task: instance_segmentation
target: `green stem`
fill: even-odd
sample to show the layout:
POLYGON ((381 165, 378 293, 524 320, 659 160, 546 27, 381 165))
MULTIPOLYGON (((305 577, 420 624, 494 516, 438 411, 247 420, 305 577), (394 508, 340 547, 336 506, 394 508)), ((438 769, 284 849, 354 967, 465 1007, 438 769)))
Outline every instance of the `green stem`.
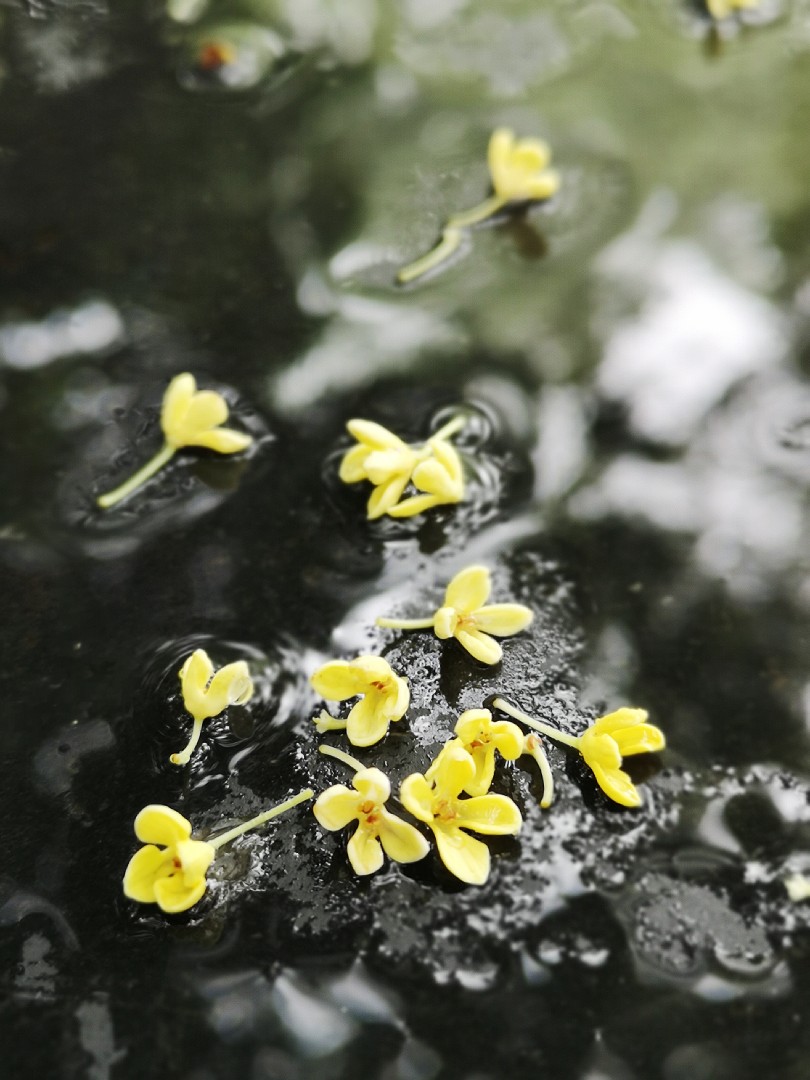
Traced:
POLYGON ((541 808, 546 809, 552 804, 554 793, 554 780, 548 760, 544 750, 536 736, 532 735, 526 737, 525 744, 525 752, 533 756, 539 767, 543 784, 543 796, 540 803, 541 808))
POLYGON ((170 763, 177 765, 184 765, 188 763, 199 741, 203 722, 203 718, 198 719, 194 719, 192 730, 188 744, 181 752, 170 755, 170 763))
POLYGON ((250 820, 214 838, 207 841, 213 848, 218 849, 244 833, 261 825, 314 796, 314 790, 307 788, 291 798, 250 820))
POLYGON ((375 621, 377 627, 404 630, 410 630, 431 629, 434 625, 434 617, 421 619, 401 620, 393 619, 382 617, 378 617, 375 621))
POLYGON ((347 721, 338 719, 333 717, 323 708, 320 714, 314 721, 318 733, 322 734, 328 731, 345 730, 347 726, 347 721))
POLYGON ((169 462, 176 452, 175 448, 166 443, 158 453, 131 477, 117 488, 97 498, 97 505, 105 509, 112 507, 129 496, 169 462))
POLYGON ((448 439, 461 430, 465 425, 466 421, 466 417, 459 415, 450 420, 431 436, 429 441, 435 439, 448 439))
POLYGON ((481 203, 470 209, 451 216, 446 225, 450 228, 467 228, 485 221, 492 217, 507 205, 508 200, 498 196, 492 195, 481 203))
POLYGON ((436 268, 458 250, 462 237, 461 231, 455 228, 445 227, 438 245, 425 255, 404 267, 397 274, 396 279, 399 284, 407 284, 436 268))
POLYGON ((493 700, 492 706, 497 709, 509 715, 537 731, 556 741, 574 748, 579 748, 580 741, 578 737, 567 734, 541 721, 536 720, 499 697, 493 700))
POLYGON ((322 754, 335 758, 353 769, 355 772, 363 770, 367 767, 357 759, 345 752, 337 748, 329 746, 325 744, 321 744, 318 748, 322 754))

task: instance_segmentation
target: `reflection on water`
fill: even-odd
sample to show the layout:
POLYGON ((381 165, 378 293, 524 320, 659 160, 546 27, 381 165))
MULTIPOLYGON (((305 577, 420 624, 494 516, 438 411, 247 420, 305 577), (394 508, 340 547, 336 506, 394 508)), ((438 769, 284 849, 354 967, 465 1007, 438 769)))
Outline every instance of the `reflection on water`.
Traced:
POLYGON ((805 956, 810 908, 786 901, 785 877, 810 871, 810 809, 808 243, 809 0, 764 4, 708 41, 704 7, 679 0, 548 1, 174 0, 160 4, 45 1, 3 7, 0 23, 0 415, 0 585, 3 590, 3 821, 13 822, 0 888, 4 991, 17 1008, 9 1067, 15 1076, 292 1080, 538 1077, 690 1080, 805 1079, 810 1059, 805 956), (647 800, 638 815, 611 810, 579 763, 553 747, 558 803, 542 812, 537 772, 505 766, 498 784, 519 802, 528 824, 519 838, 493 843, 494 876, 480 892, 450 882, 436 859, 360 882, 348 873, 341 839, 301 821, 249 836, 218 859, 208 896, 191 915, 170 919, 121 898, 134 814, 147 802, 168 802, 206 830, 250 815, 293 790, 347 780, 317 753, 308 675, 325 657, 379 648, 412 678, 410 723, 377 747, 375 761, 398 778, 425 764, 460 712, 500 692, 568 731, 627 701, 647 706, 668 737, 668 754, 634 774, 647 800), (471 416, 457 443, 467 462, 470 500, 424 521, 365 521, 364 496, 336 480, 347 418, 364 415, 416 442, 462 404, 471 416), (433 243, 447 215, 486 196, 486 140, 497 125, 550 139, 563 180, 558 198, 520 220, 483 230, 445 273, 405 290, 393 286, 396 268, 433 243), (99 515, 92 500, 156 451, 159 399, 170 377, 186 369, 222 391, 257 447, 239 463, 188 453, 115 514, 99 515), (532 632, 507 641, 500 668, 471 670, 451 641, 374 630, 375 615, 430 608, 456 570, 478 560, 493 567, 497 589, 536 611, 532 632), (241 714, 211 720, 188 774, 167 764, 185 727, 176 670, 198 644, 218 662, 248 657, 257 693, 241 714))

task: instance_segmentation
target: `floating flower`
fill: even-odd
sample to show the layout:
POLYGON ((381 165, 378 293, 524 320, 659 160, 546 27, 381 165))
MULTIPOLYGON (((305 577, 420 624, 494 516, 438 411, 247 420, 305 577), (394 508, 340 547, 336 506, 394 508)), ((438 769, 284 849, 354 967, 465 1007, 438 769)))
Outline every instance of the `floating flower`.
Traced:
POLYGON ((469 229, 489 221, 504 210, 552 197, 560 187, 560 175, 549 167, 551 152, 548 144, 538 138, 527 138, 516 140, 513 132, 506 128, 498 128, 491 135, 488 148, 488 164, 494 193, 472 209, 452 215, 443 229, 439 243, 426 255, 409 264, 397 273, 397 282, 407 284, 436 269, 458 251, 469 229))
POLYGON ((737 10, 751 9, 759 6, 760 0, 706 0, 706 5, 710 15, 717 21, 721 21, 729 17, 737 10))
POLYGON ((339 660, 327 662, 311 676, 311 684, 319 695, 328 700, 341 701, 358 696, 362 698, 352 708, 345 723, 348 740, 355 746, 369 746, 381 740, 387 732, 390 723, 400 720, 406 713, 410 700, 410 694, 406 680, 395 674, 388 663, 381 656, 362 655, 350 662, 339 660))
POLYGON ((805 900, 810 899, 810 878, 795 871, 783 880, 790 900, 797 903, 805 900))
POLYGON ((369 480, 374 487, 367 505, 367 516, 371 520, 387 514, 393 517, 413 516, 437 505, 462 501, 464 491, 463 473, 460 459, 455 449, 447 440, 463 426, 464 418, 456 417, 445 425, 423 445, 411 446, 380 424, 360 419, 351 419, 346 428, 359 444, 346 452, 340 465, 339 476, 344 483, 351 484, 369 480), (410 482, 422 493, 399 503, 410 482))
POLYGON ((494 775, 496 749, 505 760, 516 760, 524 751, 524 735, 520 728, 508 721, 493 721, 491 712, 486 709, 472 709, 461 714, 454 729, 457 738, 448 743, 426 773, 426 779, 433 780, 439 771, 442 755, 459 746, 471 756, 475 766, 475 774, 464 789, 470 796, 482 796, 488 792, 494 775))
POLYGON ((530 717, 501 698, 495 698, 493 706, 552 739, 577 749, 593 772, 597 783, 612 800, 629 807, 641 806, 641 796, 627 774, 621 768, 622 758, 640 753, 661 751, 665 746, 665 737, 660 729, 647 723, 648 714, 644 709, 622 708, 599 718, 578 737, 560 731, 545 723, 530 717))
POLYGON ((486 664, 497 664, 502 656, 502 647, 490 635, 511 636, 520 632, 529 626, 533 618, 531 610, 523 605, 512 603, 485 605, 491 591, 491 578, 486 567, 474 565, 459 572, 451 581, 446 590, 444 605, 429 618, 408 620, 378 618, 375 623, 380 627, 407 630, 432 629, 441 640, 454 637, 473 657, 486 664))
POLYGON ((253 695, 253 685, 246 662, 239 661, 226 665, 215 674, 213 665, 205 650, 197 649, 186 660, 179 673, 184 706, 193 718, 194 722, 189 742, 183 751, 171 755, 170 759, 173 764, 186 765, 199 741, 203 721, 218 715, 231 705, 244 705, 253 695))
POLYGON ((513 132, 506 128, 498 128, 492 134, 488 148, 488 163, 495 196, 504 203, 546 200, 559 190, 560 178, 556 172, 548 168, 551 158, 551 152, 547 143, 537 138, 516 139, 513 132))
POLYGON ((246 449, 252 442, 251 436, 220 426, 228 419, 229 411, 225 399, 215 391, 197 391, 195 378, 188 372, 173 378, 165 393, 162 405, 160 421, 165 440, 163 448, 145 465, 122 485, 97 499, 98 506, 109 508, 127 497, 167 464, 178 450, 186 446, 207 448, 222 454, 233 454, 246 449))
POLYGON ((163 911, 174 914, 189 909, 203 896, 207 886, 206 875, 218 849, 245 832, 261 825, 313 796, 314 791, 307 789, 275 807, 209 841, 191 840, 191 823, 171 807, 154 804, 147 806, 140 811, 134 822, 135 835, 146 845, 137 851, 128 864, 123 881, 123 890, 127 897, 142 903, 156 903, 163 911))
POLYGON ((360 767, 352 781, 353 791, 341 783, 330 787, 319 796, 313 807, 313 813, 321 826, 330 831, 340 830, 356 820, 357 826, 348 843, 347 852, 352 867, 358 875, 367 875, 379 870, 383 863, 383 850, 393 862, 410 863, 424 858, 429 853, 429 844, 417 829, 389 812, 384 805, 391 793, 389 780, 379 769, 360 767))
POLYGON ((492 794, 463 799, 458 796, 474 782, 477 768, 471 755, 459 745, 446 748, 440 755, 432 778, 416 773, 406 777, 401 786, 400 799, 405 808, 417 818, 430 826, 434 833, 440 857, 450 872, 466 883, 481 885, 488 879, 491 855, 487 846, 463 830, 470 830, 486 835, 503 835, 518 834, 522 824, 522 817, 516 805, 507 796, 492 794))

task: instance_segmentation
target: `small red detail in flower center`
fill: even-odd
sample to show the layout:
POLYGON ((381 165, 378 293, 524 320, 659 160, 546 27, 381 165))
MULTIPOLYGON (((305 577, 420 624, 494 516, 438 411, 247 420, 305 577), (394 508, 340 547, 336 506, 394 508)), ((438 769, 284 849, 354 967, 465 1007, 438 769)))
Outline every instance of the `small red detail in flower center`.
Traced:
POLYGON ((371 800, 367 800, 360 805, 360 810, 363 815, 367 815, 371 813, 375 808, 375 803, 371 800))
POLYGON ((235 53, 232 47, 224 43, 216 42, 209 42, 202 45, 198 55, 198 65, 202 71, 216 71, 235 60, 235 53))
POLYGON ((457 813, 449 799, 440 799, 434 805, 433 809, 434 817, 439 817, 443 822, 448 822, 457 817, 457 813))
POLYGON ((174 858, 173 860, 173 864, 176 869, 181 869, 182 865, 180 860, 178 858, 174 858))
POLYGON ((386 683, 382 681, 371 682, 371 687, 377 690, 382 692, 382 691, 386 690, 386 683))

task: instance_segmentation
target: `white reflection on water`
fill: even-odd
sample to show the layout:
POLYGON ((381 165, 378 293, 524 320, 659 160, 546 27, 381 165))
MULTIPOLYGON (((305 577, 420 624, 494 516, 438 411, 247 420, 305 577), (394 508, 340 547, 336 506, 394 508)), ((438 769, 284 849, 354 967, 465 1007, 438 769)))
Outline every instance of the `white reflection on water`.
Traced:
POLYGON ((124 336, 124 324, 119 314, 111 304, 101 300, 92 300, 73 309, 56 310, 39 322, 29 321, 6 324, 0 328, 0 364, 20 370, 38 369, 64 357, 80 354, 97 354, 121 343, 124 336))

